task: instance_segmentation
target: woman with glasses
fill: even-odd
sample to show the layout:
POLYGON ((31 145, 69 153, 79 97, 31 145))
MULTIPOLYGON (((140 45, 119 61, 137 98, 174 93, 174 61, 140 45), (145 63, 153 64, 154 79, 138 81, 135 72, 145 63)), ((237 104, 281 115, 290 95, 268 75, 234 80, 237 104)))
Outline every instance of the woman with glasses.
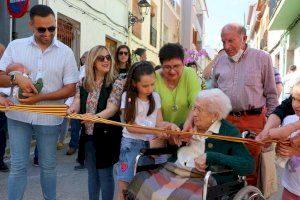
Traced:
MULTIPOLYGON (((168 43, 161 48, 159 52, 159 57, 161 65, 161 69, 156 72, 156 79, 155 88, 156 92, 160 95, 161 99, 161 105, 163 117, 164 120, 170 122, 174 123, 179 126, 182 126, 187 118, 192 105, 193 105, 197 94, 200 90, 201 86, 198 80, 198 77, 194 69, 184 66, 184 50, 180 44, 168 43)), ((172 138, 176 140, 179 138, 172 138)), ((179 141, 172 141, 177 143, 179 141)))
MULTIPOLYGON (((120 148, 121 134, 122 128, 115 126, 98 123, 93 123, 89 121, 81 121, 82 125, 81 134, 85 134, 85 156, 86 166, 88 170, 88 182, 89 200, 99 200, 100 190, 103 200, 112 200, 114 192, 113 165, 118 161, 120 148)), ((100 45, 91 49, 87 55, 86 66, 86 75, 82 81, 78 85, 76 94, 73 102, 68 111, 69 113, 78 112, 82 114, 86 117, 103 117, 98 115, 106 108, 108 99, 111 98, 112 85, 114 80, 114 70, 112 58, 106 47, 100 45)), ((110 120, 119 121, 119 116, 115 114, 115 115, 109 118, 110 120)))
MULTIPOLYGON (((203 176, 208 166, 217 166, 224 167, 233 171, 225 174, 214 174, 212 179, 209 180, 209 186, 231 182, 238 179, 238 175, 244 176, 252 173, 255 168, 255 162, 244 144, 240 143, 214 139, 210 138, 205 139, 198 136, 194 135, 190 146, 180 148, 177 154, 178 160, 174 163, 167 163, 162 167, 155 170, 141 172, 136 175, 125 192, 126 199, 156 199, 165 200, 170 199, 174 200, 193 199, 202 199, 203 187, 204 183, 203 176), (198 147, 203 149, 199 151, 197 148, 189 148, 192 144, 198 142, 198 147), (184 151, 187 147, 189 151, 184 151), (189 162, 179 162, 184 160, 189 162)), ((225 120, 232 108, 230 100, 220 89, 202 90, 198 95, 191 112, 193 123, 193 129, 198 132, 235 137, 242 137, 238 129, 225 120)))
POLYGON ((131 55, 129 47, 126 45, 121 45, 117 48, 115 56, 115 74, 123 76, 122 75, 126 74, 131 66, 131 55))

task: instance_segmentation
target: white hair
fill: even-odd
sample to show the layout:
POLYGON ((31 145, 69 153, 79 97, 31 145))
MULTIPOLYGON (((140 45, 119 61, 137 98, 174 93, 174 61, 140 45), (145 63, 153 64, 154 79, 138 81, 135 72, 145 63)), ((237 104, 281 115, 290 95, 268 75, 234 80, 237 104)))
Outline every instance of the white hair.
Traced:
POLYGON ((229 98, 224 92, 219 89, 215 88, 216 89, 210 89, 201 91, 197 96, 196 101, 196 102, 199 101, 204 100, 208 102, 207 109, 207 111, 211 113, 215 113, 219 114, 219 119, 221 119, 226 118, 229 113, 232 109, 232 106, 229 98))

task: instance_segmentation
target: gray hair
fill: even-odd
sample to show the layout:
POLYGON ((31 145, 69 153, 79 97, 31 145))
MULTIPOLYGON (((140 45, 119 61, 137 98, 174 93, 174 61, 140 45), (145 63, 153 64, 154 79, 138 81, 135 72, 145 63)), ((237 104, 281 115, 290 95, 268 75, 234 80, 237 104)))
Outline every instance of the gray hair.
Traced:
POLYGON ((221 31, 221 36, 223 32, 223 31, 228 30, 234 30, 242 37, 247 35, 247 31, 245 27, 237 23, 231 23, 227 24, 223 27, 221 31))
POLYGON ((229 113, 232 109, 232 106, 229 98, 224 92, 217 88, 213 88, 215 89, 204 90, 202 91, 197 95, 196 102, 199 101, 204 100, 208 102, 207 109, 207 111, 211 113, 215 113, 219 114, 219 119, 221 119, 226 118, 229 113))

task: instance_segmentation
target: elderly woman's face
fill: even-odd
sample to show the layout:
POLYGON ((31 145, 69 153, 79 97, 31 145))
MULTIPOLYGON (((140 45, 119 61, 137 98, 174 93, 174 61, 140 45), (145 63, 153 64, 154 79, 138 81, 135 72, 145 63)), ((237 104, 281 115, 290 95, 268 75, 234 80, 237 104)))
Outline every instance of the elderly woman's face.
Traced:
POLYGON ((184 66, 182 60, 179 58, 174 58, 172 59, 163 61, 162 66, 162 71, 163 77, 165 77, 167 81, 175 81, 179 80, 179 79, 182 74, 184 66))
POLYGON ((203 131, 207 131, 207 130, 213 123, 213 122, 217 120, 217 116, 216 115, 209 112, 208 111, 208 101, 204 100, 197 100, 193 108, 192 113, 193 111, 193 116, 194 124, 198 130, 203 131))

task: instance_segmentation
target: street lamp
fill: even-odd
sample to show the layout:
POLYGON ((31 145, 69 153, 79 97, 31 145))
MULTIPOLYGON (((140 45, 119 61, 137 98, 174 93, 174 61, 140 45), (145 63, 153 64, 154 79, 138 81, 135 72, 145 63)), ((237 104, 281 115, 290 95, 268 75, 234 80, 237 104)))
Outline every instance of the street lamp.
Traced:
POLYGON ((141 17, 140 18, 134 15, 133 13, 129 12, 128 19, 128 25, 129 27, 134 25, 134 24, 138 22, 141 23, 145 20, 144 19, 143 15, 147 15, 149 11, 150 5, 149 0, 139 0, 137 4, 138 6, 139 12, 141 17), (144 9, 144 13, 143 11, 144 9))

